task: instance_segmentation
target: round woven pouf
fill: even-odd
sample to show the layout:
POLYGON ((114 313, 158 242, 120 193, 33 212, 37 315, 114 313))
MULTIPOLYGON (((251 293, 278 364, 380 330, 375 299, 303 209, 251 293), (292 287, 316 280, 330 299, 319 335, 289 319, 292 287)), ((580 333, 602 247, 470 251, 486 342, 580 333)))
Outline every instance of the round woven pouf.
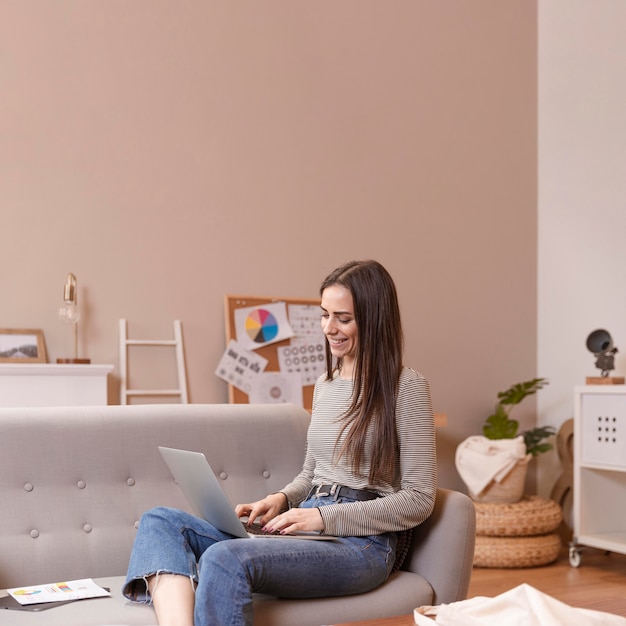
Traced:
POLYGON ((476 516, 476 535, 501 536, 531 536, 549 533, 558 529, 562 519, 562 510, 556 502, 535 496, 524 496, 519 502, 508 504, 482 503, 475 502, 476 516))
POLYGON ((544 535, 521 537, 503 537, 477 536, 474 560, 474 567, 495 568, 520 568, 535 567, 549 564, 557 559, 561 550, 561 539, 559 533, 551 533, 544 535))
POLYGON ((510 568, 534 567, 548 564, 557 559, 561 550, 561 536, 556 532, 562 520, 562 512, 557 503, 535 496, 524 496, 520 501, 508 504, 475 502, 477 531, 474 561, 475 567, 510 568))

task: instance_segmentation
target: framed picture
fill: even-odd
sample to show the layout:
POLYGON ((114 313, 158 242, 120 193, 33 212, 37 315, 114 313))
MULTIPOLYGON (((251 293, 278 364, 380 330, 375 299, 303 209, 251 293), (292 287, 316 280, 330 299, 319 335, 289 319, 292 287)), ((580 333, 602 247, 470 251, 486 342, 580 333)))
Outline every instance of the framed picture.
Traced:
POLYGON ((46 363, 47 359, 43 331, 38 329, 0 329, 0 363, 46 363))

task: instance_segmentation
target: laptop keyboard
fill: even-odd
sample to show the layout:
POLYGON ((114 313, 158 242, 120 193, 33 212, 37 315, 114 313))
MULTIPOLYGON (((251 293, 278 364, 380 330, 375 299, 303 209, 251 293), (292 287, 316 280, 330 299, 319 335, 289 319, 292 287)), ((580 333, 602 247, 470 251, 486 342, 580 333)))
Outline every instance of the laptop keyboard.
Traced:
POLYGON ((242 522, 243 525, 246 531, 251 534, 264 536, 280 535, 280 531, 269 531, 263 530, 263 526, 257 523, 254 523, 249 526, 248 527, 247 522, 242 522))

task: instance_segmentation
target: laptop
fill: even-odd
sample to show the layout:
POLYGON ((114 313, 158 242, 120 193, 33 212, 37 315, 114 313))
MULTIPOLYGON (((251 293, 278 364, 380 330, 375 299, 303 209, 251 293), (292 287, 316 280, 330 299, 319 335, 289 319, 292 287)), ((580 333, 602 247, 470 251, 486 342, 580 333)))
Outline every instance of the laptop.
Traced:
POLYGON ((299 532, 291 534, 277 534, 257 532, 249 532, 246 524, 237 515, 203 453, 189 451, 159 446, 159 451, 182 492, 197 515, 210 523, 219 530, 240 538, 290 538, 316 540, 335 540, 333 536, 322 535, 317 532, 299 532))

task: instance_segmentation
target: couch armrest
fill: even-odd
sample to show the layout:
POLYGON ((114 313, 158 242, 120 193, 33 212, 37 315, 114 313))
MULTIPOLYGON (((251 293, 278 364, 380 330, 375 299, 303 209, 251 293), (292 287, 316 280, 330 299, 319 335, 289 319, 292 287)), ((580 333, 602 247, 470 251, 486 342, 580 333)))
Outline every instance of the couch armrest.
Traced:
POLYGON ((434 593, 434 605, 466 599, 473 565, 476 530, 476 521, 474 504, 468 496, 459 492, 445 489, 438 489, 434 511, 428 520, 414 530, 411 549, 402 569, 418 573, 431 583, 434 593))

